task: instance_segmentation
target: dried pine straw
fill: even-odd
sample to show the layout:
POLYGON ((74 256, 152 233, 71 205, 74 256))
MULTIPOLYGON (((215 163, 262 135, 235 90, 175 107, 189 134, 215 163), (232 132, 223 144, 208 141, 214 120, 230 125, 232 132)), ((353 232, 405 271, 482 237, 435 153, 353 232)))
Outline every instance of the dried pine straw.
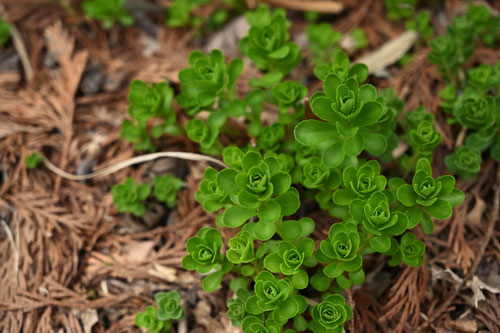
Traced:
MULTIPOLYGON (((178 289, 186 302, 189 332, 235 332, 225 313, 225 299, 231 296, 225 287, 209 295, 200 290, 200 275, 180 269, 180 260, 185 254, 185 241, 205 225, 212 225, 214 216, 205 212, 193 199, 205 165, 195 162, 160 160, 120 170, 105 177, 79 182, 66 180, 43 168, 27 172, 22 160, 33 151, 40 151, 63 170, 80 176, 133 157, 133 147, 119 138, 120 124, 126 117, 128 83, 134 78, 150 81, 169 80, 178 89, 178 71, 186 65, 189 51, 203 46, 193 42, 193 31, 160 28, 154 38, 136 27, 103 31, 97 22, 86 21, 74 10, 67 12, 55 3, 42 0, 2 0, 6 15, 17 27, 28 51, 28 59, 33 69, 33 80, 27 82, 25 73, 16 69, 0 73, 0 282, 0 332, 139 332, 133 325, 134 315, 153 302, 154 293, 159 290, 178 289), (157 174, 166 171, 177 173, 186 180, 187 186, 179 195, 178 207, 171 213, 157 206, 140 221, 116 212, 109 191, 110 186, 129 176, 142 181, 150 181, 157 174), (89 68, 94 68, 107 77, 101 89, 93 94, 82 93, 82 83, 89 68)), ((470 283, 475 277, 492 286, 499 269, 500 251, 498 166, 489 159, 476 180, 456 184, 467 193, 466 201, 450 219, 438 222, 432 235, 417 234, 427 245, 426 266, 388 268, 383 257, 374 256, 366 259, 367 282, 360 288, 347 291, 347 301, 355 307, 355 317, 345 328, 352 332, 412 332, 417 330, 445 332, 476 328, 498 333, 499 300, 497 295, 483 290, 485 300, 474 306, 475 295, 470 283), (461 280, 455 280, 442 272, 450 270, 461 280)), ((389 67, 391 77, 372 81, 379 87, 393 86, 410 109, 422 104, 435 115, 444 143, 436 153, 434 164, 436 174, 447 172, 442 158, 453 149, 455 135, 440 113, 437 92, 443 85, 435 68, 426 62, 427 49, 420 47, 409 65, 401 69, 389 67)), ((344 33, 360 25, 366 30, 370 47, 361 53, 369 52, 404 31, 403 24, 386 21, 382 1, 343 0, 344 10, 331 24, 344 33)), ((169 151, 197 152, 195 147, 186 137, 166 138, 162 143, 169 151)), ((318 226, 313 236, 318 241, 324 238, 333 220, 324 211, 311 214, 318 226)), ((479 62, 494 63, 500 58, 500 50, 479 48, 469 65, 479 62)), ((449 14, 461 6, 461 1, 447 0, 445 8, 449 14)), ((303 66, 292 74, 292 79, 310 74, 310 69, 303 66)), ((255 76, 255 70, 247 66, 242 77, 255 76)), ((226 241, 234 231, 222 230, 226 241)), ((61 1, 76 6, 78 1, 61 1)), ((241 85, 237 88, 244 92, 248 87, 241 85)), ((309 90, 319 89, 316 82, 309 90)), ((162 6, 170 2, 157 0, 162 6)), ((181 122, 188 120, 180 113, 181 122)))

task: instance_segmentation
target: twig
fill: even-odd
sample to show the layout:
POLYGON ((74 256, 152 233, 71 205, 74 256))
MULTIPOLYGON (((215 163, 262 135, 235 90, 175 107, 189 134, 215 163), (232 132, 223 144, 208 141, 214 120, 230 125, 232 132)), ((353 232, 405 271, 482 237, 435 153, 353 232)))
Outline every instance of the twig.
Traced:
POLYGON ((62 170, 53 164, 46 158, 42 156, 43 160, 42 161, 47 168, 61 177, 71 180, 75 180, 80 181, 105 176, 125 168, 129 166, 154 160, 160 158, 168 157, 169 158, 175 158, 187 160, 211 162, 223 167, 227 169, 227 165, 224 162, 209 156, 194 153, 184 152, 158 152, 134 157, 125 160, 86 175, 73 175, 62 170))
POLYGON ((459 135, 457 137, 456 144, 455 142, 455 147, 457 147, 463 144, 466 135, 467 127, 464 126, 459 133, 459 135))
POLYGON ((23 66, 27 82, 31 82, 33 78, 33 71, 27 53, 25 44, 20 33, 14 24, 10 23, 12 39, 14 46, 21 60, 23 66))
POLYGON ((4 230, 11 245, 14 255, 14 275, 16 286, 19 284, 18 277, 19 256, 18 248, 17 248, 11 231, 9 227, 6 222, 2 219, 1 218, 0 222, 4 230))
POLYGON ((19 31, 13 23, 9 21, 3 5, 0 4, 0 18, 2 18, 9 22, 10 29, 12 41, 15 48, 21 60, 25 73, 27 81, 30 82, 33 77, 33 71, 27 53, 25 44, 19 31))
POLYGON ((316 0, 312 1, 294 0, 263 0, 272 5, 282 7, 293 10, 308 11, 317 11, 315 12, 334 14, 341 12, 344 8, 344 4, 334 1, 316 0))

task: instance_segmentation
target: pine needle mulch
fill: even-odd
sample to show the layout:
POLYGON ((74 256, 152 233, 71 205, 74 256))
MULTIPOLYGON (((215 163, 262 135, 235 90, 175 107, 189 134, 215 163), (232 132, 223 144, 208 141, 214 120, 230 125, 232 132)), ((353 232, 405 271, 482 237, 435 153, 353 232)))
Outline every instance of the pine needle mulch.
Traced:
MULTIPOLYGON (((127 116, 127 86, 134 77, 153 82, 167 79, 178 89, 177 72, 186 65, 189 52, 206 44, 207 38, 197 38, 192 31, 167 29, 158 17, 143 19, 141 27, 120 28, 104 31, 96 22, 88 21, 70 7, 64 9, 54 2, 38 0, 4 0, 5 14, 16 26, 27 51, 21 64, 13 47, 3 50, 18 61, 0 69, 0 332, 138 332, 133 323, 134 315, 152 302, 155 291, 174 289, 181 291, 188 313, 188 320, 174 329, 178 332, 236 332, 225 315, 225 300, 230 296, 226 287, 208 295, 201 290, 199 275, 181 269, 180 262, 185 253, 185 243, 201 226, 213 224, 213 216, 203 211, 193 198, 206 163, 161 160, 126 169, 105 177, 83 182, 66 181, 44 168, 27 171, 23 159, 33 151, 40 151, 61 169, 77 174, 85 174, 133 156, 133 147, 119 138, 120 124, 127 116), (167 170, 185 179, 187 186, 181 191, 177 208, 173 212, 155 205, 142 220, 118 213, 112 203, 109 187, 129 177, 147 182, 167 170), (147 31, 148 24, 156 27, 155 34, 147 31)), ((354 319, 345 328, 350 332, 499 332, 500 241, 499 210, 500 183, 498 164, 488 159, 476 180, 456 184, 468 194, 465 203, 456 209, 452 218, 437 223, 435 232, 427 237, 419 228, 416 233, 427 245, 426 263, 420 268, 403 267, 387 268, 385 258, 374 256, 366 262, 367 281, 362 287, 347 291, 348 302, 356 308, 354 319)), ((420 48, 409 65, 403 68, 388 67, 389 77, 370 79, 378 87, 393 86, 411 109, 421 104, 435 114, 444 143, 436 153, 434 165, 438 173, 445 173, 443 158, 455 145, 454 134, 439 111, 437 92, 443 85, 435 68, 426 62, 427 49, 420 48)), ((386 21, 381 0, 344 0, 345 11, 332 18, 332 25, 343 32, 360 25, 366 30, 370 43, 366 54, 404 31, 402 24, 386 21)), ((163 139, 162 150, 196 152, 196 146, 183 137, 163 139)), ((478 48, 470 64, 481 62, 493 64, 500 58, 500 50, 478 48)), ((333 220, 321 211, 313 214, 319 228, 314 236, 324 237, 333 220)), ((446 1, 445 14, 459 13, 465 7, 461 1, 446 1)), ((298 12, 292 12, 294 33, 305 25, 298 12)), ((311 72, 304 64, 292 75, 300 77, 311 72)), ((256 70, 247 66, 243 76, 255 76, 256 70)), ((238 54, 236 44, 227 53, 238 54)), ((224 230, 224 238, 232 236, 224 230)))

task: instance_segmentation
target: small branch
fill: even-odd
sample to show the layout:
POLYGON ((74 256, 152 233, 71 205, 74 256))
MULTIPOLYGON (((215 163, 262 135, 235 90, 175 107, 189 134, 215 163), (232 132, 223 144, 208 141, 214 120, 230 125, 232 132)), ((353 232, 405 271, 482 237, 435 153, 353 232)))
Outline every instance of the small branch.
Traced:
POLYGON ((117 163, 86 175, 73 175, 62 170, 50 162, 47 158, 43 157, 42 163, 50 170, 61 177, 71 180, 81 181, 108 175, 130 166, 137 164, 151 161, 156 159, 165 157, 182 159, 186 160, 210 162, 214 163, 225 168, 228 168, 226 164, 219 160, 209 156, 194 153, 184 152, 158 152, 134 157, 117 163))
POLYGON ((455 144, 455 148, 461 145, 462 145, 465 140, 466 135, 467 127, 464 126, 460 131, 455 144))
POLYGON ((314 11, 322 13, 335 14, 341 12, 344 8, 343 4, 335 1, 317 0, 312 1, 294 0, 263 0, 272 5, 285 8, 287 9, 305 11, 314 11))
POLYGON ((9 227, 6 222, 2 219, 3 220, 0 220, 1 225, 5 232, 12 248, 14 256, 14 277, 16 285, 18 285, 19 284, 18 277, 19 255, 18 248, 17 248, 11 231, 9 227))
POLYGON ((3 5, 0 4, 0 18, 5 19, 8 23, 10 27, 11 32, 11 36, 13 44, 21 60, 24 70, 27 82, 31 82, 33 76, 33 72, 32 67, 29 60, 28 54, 26 50, 26 46, 22 37, 17 27, 13 23, 9 21, 3 5))

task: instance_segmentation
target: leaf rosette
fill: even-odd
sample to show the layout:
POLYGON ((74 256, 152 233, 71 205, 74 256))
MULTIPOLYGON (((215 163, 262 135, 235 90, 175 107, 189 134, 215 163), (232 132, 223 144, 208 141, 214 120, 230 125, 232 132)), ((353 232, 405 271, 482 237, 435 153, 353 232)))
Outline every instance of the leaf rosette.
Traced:
POLYGON ((167 332, 170 330, 171 324, 169 321, 163 321, 157 318, 157 309, 153 306, 148 306, 144 312, 139 313, 135 316, 134 321, 135 325, 146 329, 148 333, 154 333, 167 332))
POLYGON ((388 236, 399 235, 405 231, 408 225, 408 218, 404 213, 398 212, 392 212, 389 206, 389 202, 387 196, 381 192, 374 192, 367 201, 357 199, 352 201, 349 207, 350 213, 354 220, 360 223, 372 234, 378 236, 385 236, 384 240, 386 240, 387 248, 381 252, 389 251, 390 243, 388 236))
POLYGON ((254 259, 254 248, 253 241, 252 237, 250 233, 246 231, 241 231, 237 236, 230 239, 229 242, 229 248, 226 254, 229 261, 235 264, 244 263, 248 263, 254 259))
POLYGON ((445 157, 445 163, 450 171, 457 174, 461 177, 468 180, 476 177, 479 172, 481 168, 481 161, 482 163, 481 153, 475 149, 471 148, 467 146, 460 146, 456 148, 454 153, 445 157))
POLYGON ((324 274, 331 278, 340 276, 343 271, 348 271, 350 272, 358 270, 362 265, 362 256, 356 252, 360 245, 360 236, 354 223, 343 222, 332 225, 329 231, 328 238, 320 242, 320 251, 317 252, 318 261, 323 262, 331 262, 324 269, 324 274))
POLYGON ((201 182, 198 190, 195 194, 195 198, 197 202, 201 203, 204 209, 209 212, 213 212, 223 207, 231 202, 228 194, 222 191, 218 185, 216 180, 217 172, 213 167, 207 167, 204 174, 204 178, 201 182))
POLYGON ((406 206, 410 207, 418 205, 425 209, 430 215, 438 219, 446 219, 450 217, 452 213, 452 207, 459 205, 464 199, 464 195, 462 191, 454 188, 455 184, 455 178, 449 175, 441 176, 436 179, 432 178, 432 170, 429 161, 422 157, 417 163, 416 172, 413 178, 411 186, 407 184, 403 184, 396 189, 396 194, 399 201, 406 206))
POLYGON ((380 173, 380 165, 375 159, 362 164, 358 169, 353 166, 349 166, 343 170, 342 181, 343 189, 338 189, 333 196, 333 200, 336 204, 344 206, 349 204, 352 200, 359 199, 368 199, 373 193, 381 191, 385 189, 388 180, 382 175, 380 173))
POLYGON ((208 273, 211 270, 218 264, 220 253, 222 246, 222 238, 220 234, 216 229, 205 227, 198 232, 198 235, 189 239, 186 246, 189 254, 182 259, 182 266, 186 269, 191 270, 195 270, 202 274, 208 273))
POLYGON ((315 333, 341 333, 343 330, 343 324, 352 318, 353 312, 350 306, 347 305, 345 299, 340 295, 334 295, 336 294, 327 296, 320 304, 312 306, 310 310, 310 313, 313 320, 311 324, 311 330, 315 333))
POLYGON ((176 320, 181 318, 185 315, 184 309, 180 303, 181 299, 180 294, 175 290, 168 292, 160 292, 155 295, 155 300, 158 306, 157 316, 159 320, 167 321, 168 320, 176 320))
POLYGON ((432 154, 433 150, 439 145, 442 140, 442 136, 439 132, 435 131, 432 123, 428 121, 422 121, 416 128, 411 130, 408 134, 408 142, 411 147, 417 152, 424 155, 432 154))

